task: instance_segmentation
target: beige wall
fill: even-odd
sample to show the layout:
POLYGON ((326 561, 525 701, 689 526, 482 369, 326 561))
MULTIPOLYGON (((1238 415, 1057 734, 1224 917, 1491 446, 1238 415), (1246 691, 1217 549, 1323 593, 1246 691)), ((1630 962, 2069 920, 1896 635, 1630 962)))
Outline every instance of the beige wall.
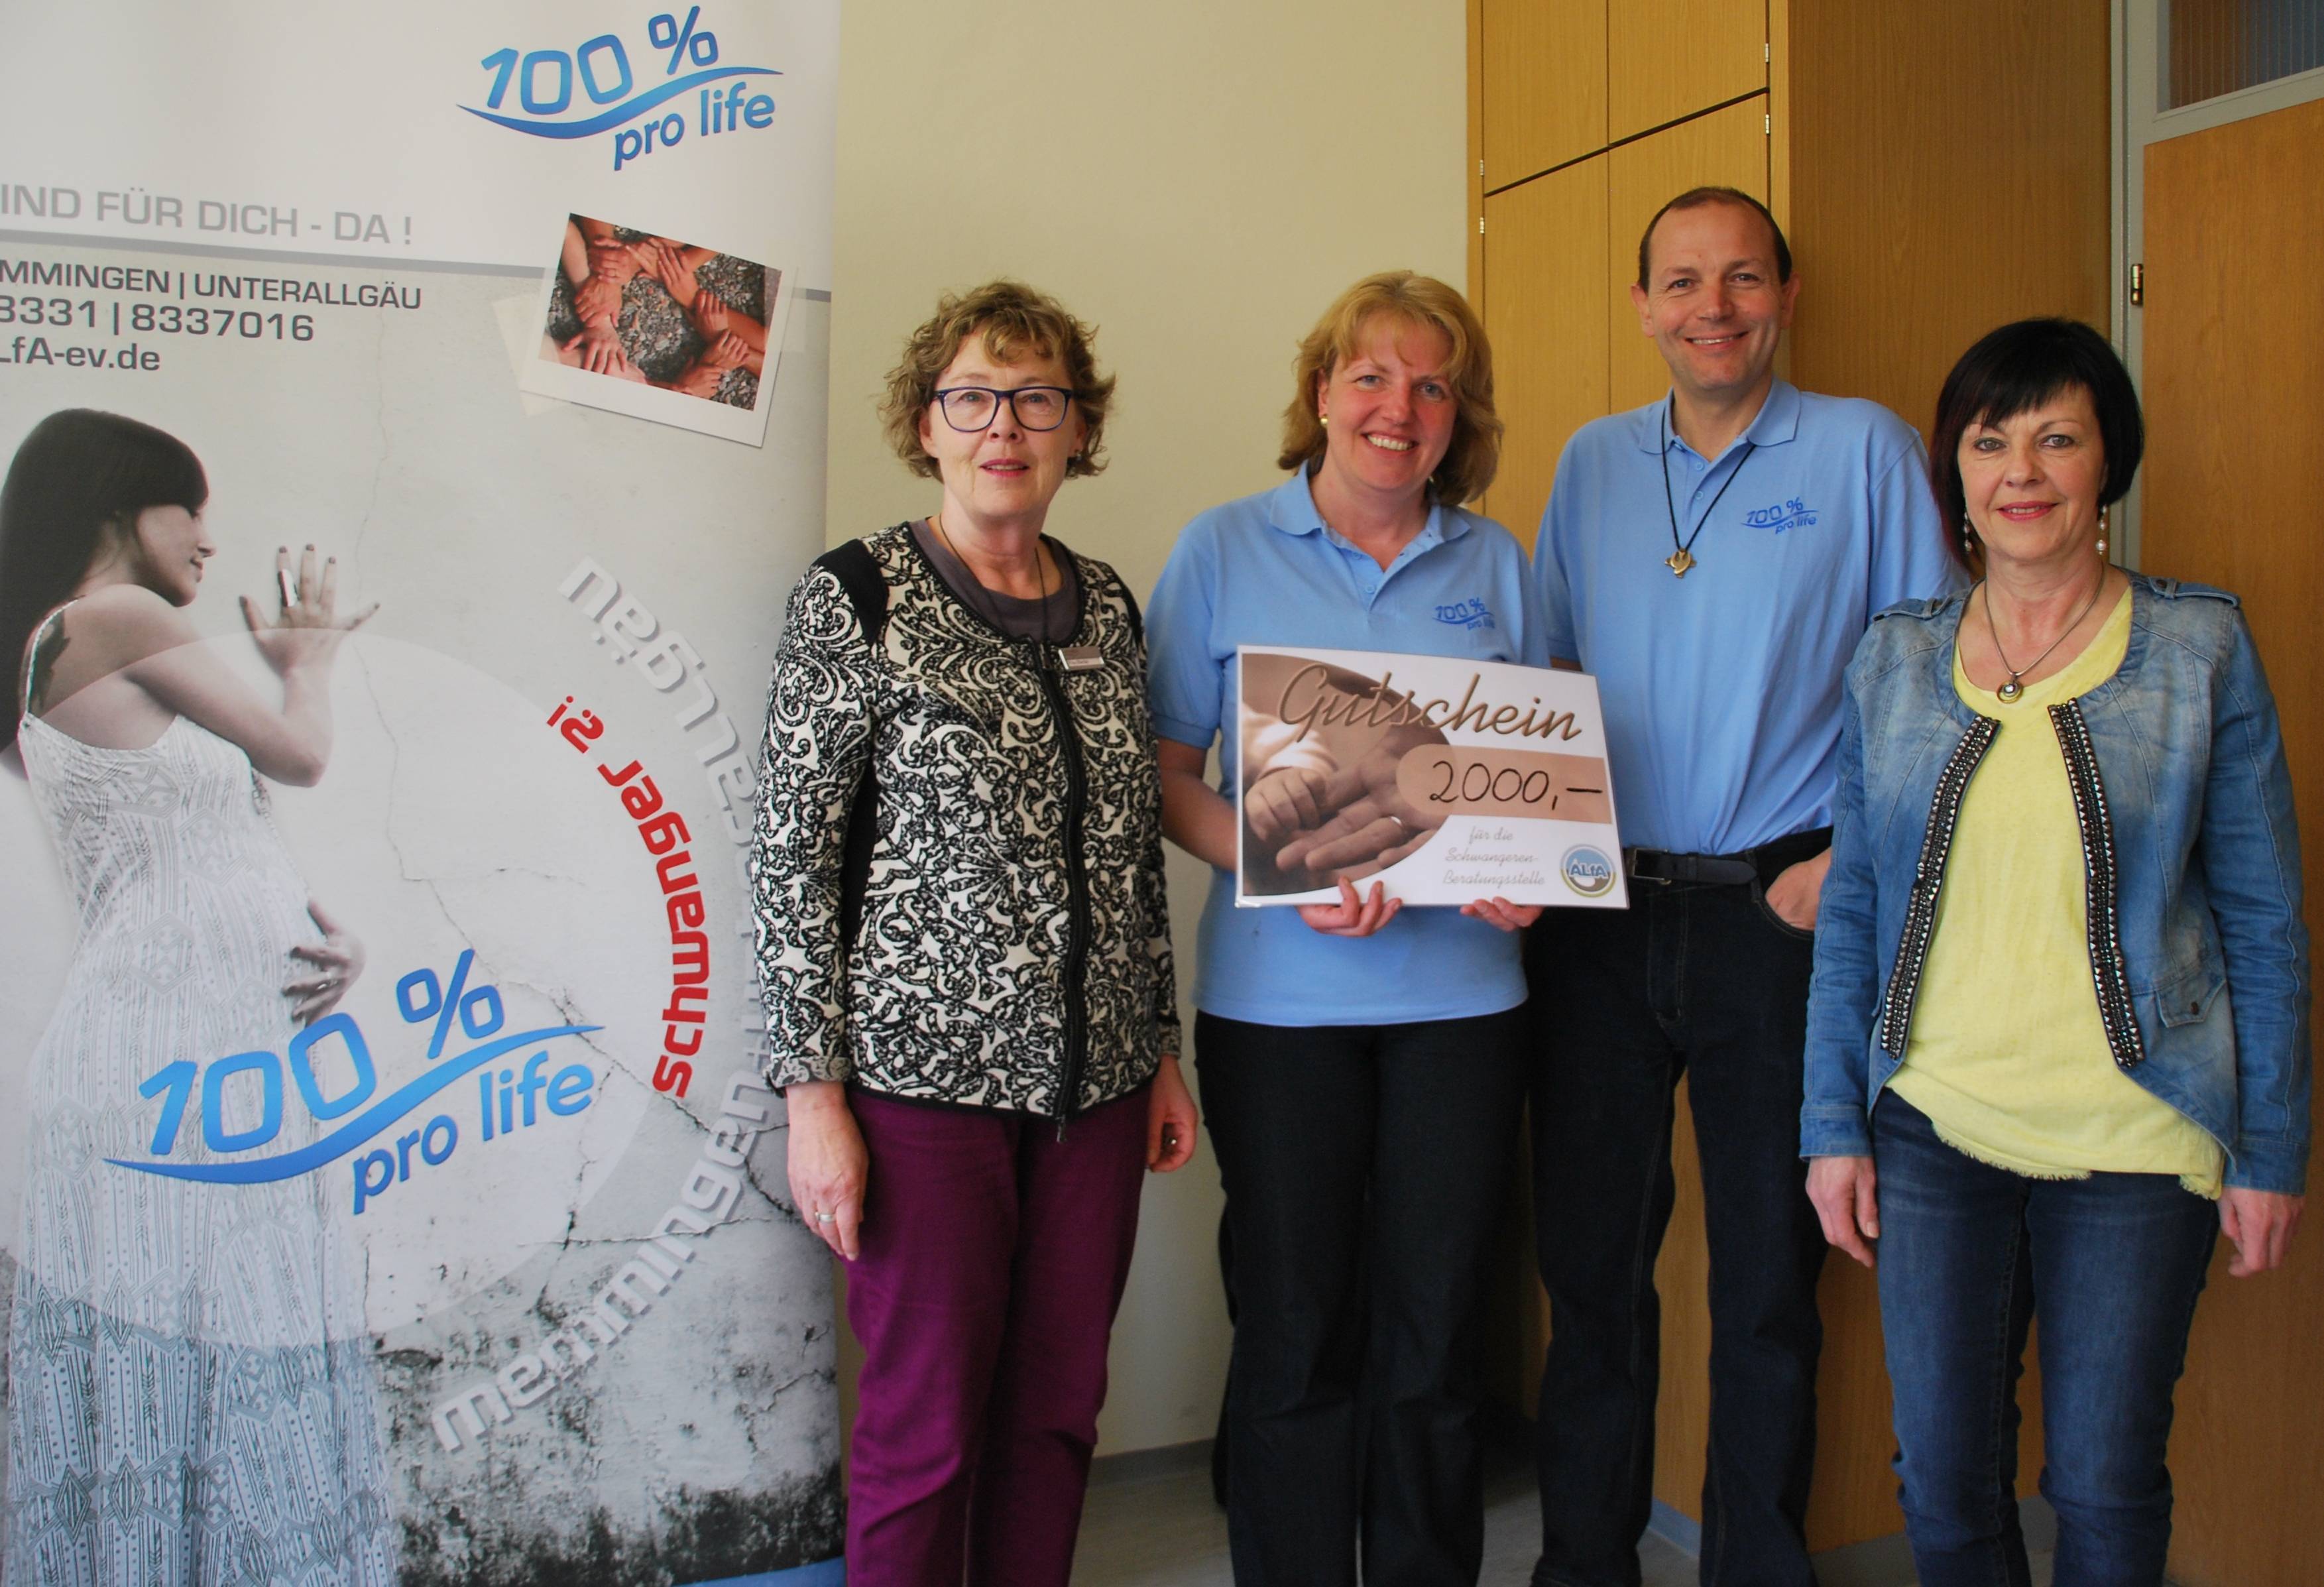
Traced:
MULTIPOLYGON (((1465 275, 1465 13, 1463 0, 1292 0, 1067 5, 1041 0, 849 0, 844 18, 830 401, 828 534, 834 544, 933 508, 934 491, 883 451, 872 412, 882 375, 939 291, 1013 273, 1056 294, 1100 328, 1100 356, 1120 379, 1106 474, 1065 486, 1048 527, 1074 549, 1111 561, 1144 599, 1181 524, 1201 508, 1276 484, 1275 444, 1295 344, 1337 291, 1369 271, 1411 266, 1461 284, 1465 275)), ((1194 1167, 1148 1185, 1136 1266, 1115 1337, 1102 1450, 1114 1453, 1209 1436, 1223 1373, 1226 1332, 1212 1251, 1221 1197, 1206 1137, 1194 1167)), ((1173 850, 1172 893, 1183 973, 1188 973, 1204 872, 1173 850)))

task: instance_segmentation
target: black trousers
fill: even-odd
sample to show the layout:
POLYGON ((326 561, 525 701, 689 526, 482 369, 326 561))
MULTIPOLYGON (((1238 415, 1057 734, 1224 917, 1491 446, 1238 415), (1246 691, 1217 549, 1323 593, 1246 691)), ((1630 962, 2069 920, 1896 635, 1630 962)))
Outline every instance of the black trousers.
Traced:
POLYGON ((1476 1340, 1494 1222, 1509 1167, 1526 1076, 1524 1010, 1469 1019, 1376 1027, 1286 1029, 1199 1015, 1195 1033, 1203 1101, 1224 1182, 1237 1317, 1229 1390, 1228 1530, 1238 1587, 1353 1587, 1360 1551, 1364 1581, 1403 1587, 1473 1587, 1482 1561, 1482 1510, 1476 1340))
POLYGON ((1704 1192, 1711 1334, 1709 1459, 1702 1499, 1701 1579, 1707 1587, 1812 1587, 1803 1533, 1813 1453, 1816 1365, 1822 1338, 1814 1292, 1825 1250, 1798 1154, 1805 1013, 1813 939, 1772 916, 1759 884, 1633 884, 1628 911, 1550 910, 1532 933, 1527 963, 1539 1027, 1532 1113, 1536 1233, 1553 1326, 1536 1427, 1545 1546, 1534 1580, 1543 1587, 1637 1587, 1638 1543, 1650 1514, 1661 1313, 1653 1272, 1673 1205, 1674 1089, 1683 1074, 1689 1081, 1704 1192))

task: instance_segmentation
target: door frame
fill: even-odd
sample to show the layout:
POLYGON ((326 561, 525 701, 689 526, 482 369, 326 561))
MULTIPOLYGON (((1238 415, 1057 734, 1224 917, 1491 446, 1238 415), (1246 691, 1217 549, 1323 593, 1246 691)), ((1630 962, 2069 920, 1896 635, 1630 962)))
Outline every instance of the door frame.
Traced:
MULTIPOLYGON (((2324 68, 2315 69, 2173 109, 2160 109, 2161 38, 2170 0, 2111 0, 2113 28, 2112 78, 2113 250, 2110 336, 2123 356, 2136 387, 2144 393, 2142 310, 2130 305, 2131 271, 2144 254, 2144 155, 2148 145, 2324 97, 2324 68)), ((2136 567, 2143 547, 2139 517, 2142 494, 2136 484, 2117 508, 2115 540, 2121 562, 2136 567)))

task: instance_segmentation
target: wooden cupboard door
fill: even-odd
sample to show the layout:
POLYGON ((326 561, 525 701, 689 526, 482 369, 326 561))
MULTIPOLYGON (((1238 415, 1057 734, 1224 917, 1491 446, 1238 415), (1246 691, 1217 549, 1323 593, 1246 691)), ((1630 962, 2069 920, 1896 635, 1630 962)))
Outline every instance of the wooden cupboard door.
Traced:
POLYGON ((1477 23, 1481 72, 1483 183, 1489 191, 1600 149, 1607 143, 1607 56, 1608 0, 1480 0, 1477 23))
POLYGON ((1609 151, 1608 177, 1609 258, 1605 306, 1610 346, 1609 403, 1617 411, 1647 403, 1669 388, 1668 372, 1650 337, 1643 333, 1628 291, 1637 278, 1637 244, 1646 224, 1667 199, 1697 185, 1721 185, 1736 188, 1765 201, 1768 189, 1768 142, 1765 128, 1766 97, 1762 96, 1609 151))
MULTIPOLYGON (((2318 503, 2324 501, 2324 379, 2306 263, 2324 253, 2324 104, 2318 100, 2148 146, 2145 163, 2144 375, 2147 438, 2143 489, 2141 562, 2147 571, 2218 585, 2237 593, 2273 686, 2302 833, 2310 922, 2324 883, 2324 653, 2316 614, 2324 605, 2324 543, 2318 535, 2318 503)), ((2227 1243, 2222 1240, 2195 1322, 2170 1456, 2178 1497, 2170 1574, 2187 1587, 2290 1587, 2324 1581, 2324 1531, 2314 1523, 2316 1475, 2324 1466, 2324 1355, 2316 1343, 2324 1299, 2324 1232, 2311 1219, 2294 1240, 2286 1269, 2239 1280, 2227 1276, 2227 1243)))
POLYGON ((2031 10, 2019 0, 1950 0, 1944 7, 1866 5, 1856 0, 1791 0, 1789 139, 1795 169, 1787 226, 1803 285, 1792 337, 1791 378, 1804 390, 1878 401, 1928 435, 1943 376, 1973 341, 1999 324, 2034 314, 2062 314, 2105 325, 2110 296, 2107 7, 2087 0, 2031 10), (1961 49, 1962 39, 1992 41, 1987 48, 1961 49))
POLYGON ((1609 141, 1630 137, 1766 88, 1768 79, 1766 5, 1727 0, 1618 0, 1609 7, 1607 88, 1609 141))
POLYGON ((1574 429, 1608 411, 1608 324, 1603 305, 1607 243, 1607 157, 1600 155, 1487 198, 1485 318, 1494 352, 1497 404, 1506 427, 1499 475, 1485 500, 1486 510, 1530 549, 1548 496, 1558 456, 1574 429))

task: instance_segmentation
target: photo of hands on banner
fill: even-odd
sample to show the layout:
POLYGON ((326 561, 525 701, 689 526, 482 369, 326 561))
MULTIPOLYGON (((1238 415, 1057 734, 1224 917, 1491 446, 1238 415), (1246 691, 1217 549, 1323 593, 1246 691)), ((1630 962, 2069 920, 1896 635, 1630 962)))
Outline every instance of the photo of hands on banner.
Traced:
POLYGON ((1414 904, 1462 904, 1480 896, 1504 896, 1513 902, 1622 907, 1626 900, 1594 680, 1582 674, 1435 657, 1244 647, 1240 654, 1238 905, 1334 901, 1339 883, 1379 876, 1391 896, 1414 904))
POLYGON ((745 410, 754 407, 768 346, 769 270, 762 264, 590 217, 568 216, 545 324, 541 355, 567 367, 660 388, 745 410))
POLYGON ((604 410, 755 447, 763 443, 793 291, 790 271, 770 263, 764 246, 715 246, 667 230, 569 212, 544 229, 542 272, 518 359, 518 387, 526 395, 604 410))

